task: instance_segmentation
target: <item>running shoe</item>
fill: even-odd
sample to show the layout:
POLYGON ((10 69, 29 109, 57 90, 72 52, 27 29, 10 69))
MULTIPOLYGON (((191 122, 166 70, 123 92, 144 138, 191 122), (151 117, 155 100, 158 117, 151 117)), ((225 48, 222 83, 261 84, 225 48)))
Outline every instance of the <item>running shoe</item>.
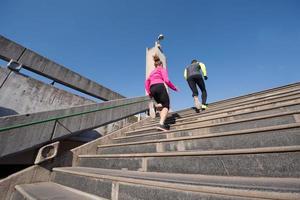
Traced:
POLYGON ((201 106, 201 110, 206 110, 208 106, 206 105, 208 104, 202 104, 201 106))
POLYGON ((158 124, 160 125, 157 126, 157 130, 158 129, 162 131, 168 131, 169 130, 169 126, 165 125, 158 124))

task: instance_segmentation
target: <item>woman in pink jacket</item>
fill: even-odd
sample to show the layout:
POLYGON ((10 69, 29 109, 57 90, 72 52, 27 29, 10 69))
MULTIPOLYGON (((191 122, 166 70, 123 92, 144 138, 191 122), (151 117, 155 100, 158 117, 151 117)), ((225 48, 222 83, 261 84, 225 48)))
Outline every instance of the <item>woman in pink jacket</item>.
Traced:
POLYGON ((178 90, 172 82, 168 79, 168 75, 167 70, 163 67, 162 63, 157 55, 153 56, 155 68, 150 74, 148 78, 145 82, 145 87, 146 91, 149 96, 154 98, 157 103, 162 105, 162 109, 160 113, 160 120, 159 125, 157 128, 161 130, 166 131, 168 130, 168 126, 164 123, 168 113, 170 104, 169 96, 165 87, 164 83, 169 87, 175 91, 179 91, 178 90))

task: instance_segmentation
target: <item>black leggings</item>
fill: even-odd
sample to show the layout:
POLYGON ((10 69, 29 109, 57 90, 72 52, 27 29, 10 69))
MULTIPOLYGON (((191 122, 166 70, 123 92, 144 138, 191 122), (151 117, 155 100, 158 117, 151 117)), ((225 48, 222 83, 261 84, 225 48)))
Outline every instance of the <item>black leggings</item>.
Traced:
POLYGON ((188 83, 193 93, 192 96, 195 97, 193 96, 198 96, 198 95, 197 84, 200 89, 202 94, 202 96, 201 94, 202 100, 202 104, 206 104, 207 96, 207 94, 204 81, 201 75, 192 75, 194 76, 190 76, 187 80, 188 83))
POLYGON ((166 89, 164 84, 163 83, 159 83, 157 84, 151 85, 150 89, 151 95, 154 98, 156 102, 162 104, 162 106, 169 109, 170 102, 169 100, 169 96, 166 89))

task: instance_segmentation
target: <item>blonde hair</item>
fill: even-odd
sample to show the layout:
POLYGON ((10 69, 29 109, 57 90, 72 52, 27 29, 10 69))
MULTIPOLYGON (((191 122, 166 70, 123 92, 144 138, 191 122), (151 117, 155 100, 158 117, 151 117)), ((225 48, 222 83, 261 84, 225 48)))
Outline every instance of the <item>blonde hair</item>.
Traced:
POLYGON ((158 55, 155 54, 153 57, 154 63, 155 68, 156 67, 162 65, 162 63, 158 55))

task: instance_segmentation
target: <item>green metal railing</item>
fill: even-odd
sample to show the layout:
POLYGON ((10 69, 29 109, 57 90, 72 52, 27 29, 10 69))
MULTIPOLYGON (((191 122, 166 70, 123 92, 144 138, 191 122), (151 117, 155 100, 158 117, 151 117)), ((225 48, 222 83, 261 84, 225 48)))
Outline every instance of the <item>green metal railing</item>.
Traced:
POLYGON ((66 115, 59 116, 42 120, 25 123, 21 124, 4 127, 0 128, 0 132, 6 131, 10 130, 24 127, 34 125, 43 123, 53 121, 70 117, 78 116, 80 115, 87 114, 95 112, 100 111, 111 109, 121 107, 143 102, 150 101, 148 100, 143 100, 141 101, 133 102, 120 105, 110 106, 102 108, 98 108, 93 110, 80 112, 66 115))

